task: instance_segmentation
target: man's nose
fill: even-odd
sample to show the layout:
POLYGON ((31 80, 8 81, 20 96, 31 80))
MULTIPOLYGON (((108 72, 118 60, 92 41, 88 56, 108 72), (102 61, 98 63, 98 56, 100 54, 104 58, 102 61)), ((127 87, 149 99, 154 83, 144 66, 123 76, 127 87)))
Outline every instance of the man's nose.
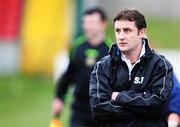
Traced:
POLYGON ((123 32, 120 32, 118 35, 118 39, 120 40, 124 40, 125 38, 125 36, 123 32))

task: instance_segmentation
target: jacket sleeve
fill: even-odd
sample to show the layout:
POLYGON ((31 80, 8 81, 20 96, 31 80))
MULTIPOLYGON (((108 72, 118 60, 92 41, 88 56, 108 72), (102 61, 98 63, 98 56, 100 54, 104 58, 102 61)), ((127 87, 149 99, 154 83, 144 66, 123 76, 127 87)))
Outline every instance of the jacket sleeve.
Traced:
POLYGON ((170 92, 171 94, 172 85, 173 69, 170 63, 164 59, 163 60, 163 61, 160 60, 152 71, 151 77, 149 83, 145 85, 148 86, 150 86, 147 91, 141 92, 143 93, 138 93, 134 91, 122 91, 117 97, 115 101, 117 104, 121 105, 127 109, 133 112, 144 116, 151 117, 156 117, 163 114, 167 107, 166 107, 168 103, 170 92))
POLYGON ((71 61, 70 63, 67 70, 62 76, 62 78, 59 78, 59 79, 56 86, 55 96, 60 99, 64 101, 65 94, 67 93, 68 87, 70 83, 74 81, 75 70, 75 66, 71 61))
POLYGON ((63 102, 65 98, 65 94, 67 93, 68 88, 70 84, 70 83, 74 82, 74 80, 76 73, 77 66, 75 61, 73 57, 75 54, 76 53, 72 51, 74 50, 73 45, 70 49, 70 52, 69 57, 70 61, 68 67, 68 68, 64 74, 63 73, 62 77, 59 77, 59 78, 56 85, 55 97, 56 97, 62 100, 63 102))
POLYGON ((111 87, 109 82, 108 77, 106 73, 108 69, 107 67, 102 67, 99 61, 94 67, 94 69, 91 74, 90 85, 89 93, 90 97, 90 104, 92 112, 93 118, 97 120, 112 120, 123 119, 132 118, 133 116, 133 114, 132 113, 125 110, 122 106, 115 104, 111 101, 111 96, 112 92, 111 87), (104 71, 106 68, 106 72, 104 71))
POLYGON ((171 94, 169 108, 169 113, 176 113, 180 115, 180 84, 176 76, 174 74, 173 76, 173 88, 171 94))

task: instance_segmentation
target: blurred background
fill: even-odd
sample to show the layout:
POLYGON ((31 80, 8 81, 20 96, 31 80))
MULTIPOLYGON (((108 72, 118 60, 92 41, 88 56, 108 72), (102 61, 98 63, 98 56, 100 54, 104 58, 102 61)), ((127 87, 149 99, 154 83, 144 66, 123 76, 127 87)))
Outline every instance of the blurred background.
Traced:
MULTIPOLYGON (((168 58, 174 66, 176 75, 180 79, 180 52, 180 8, 179 10, 180 0, 153 0, 149 1, 139 0, 0 0, 0 127, 44 127, 48 126, 52 117, 51 109, 54 92, 55 83, 57 79, 63 72, 68 63, 67 56, 68 55, 67 51, 72 40, 82 34, 81 22, 81 17, 84 10, 88 8, 99 6, 103 8, 107 12, 109 19, 109 25, 107 33, 114 41, 114 35, 112 21, 117 13, 124 8, 135 8, 141 11, 145 15, 148 26, 148 39, 149 37, 151 47, 160 52, 168 58)), ((71 112, 69 108, 72 100, 72 93, 71 89, 68 95, 64 113, 61 117, 62 122, 65 127, 69 127, 69 117, 71 112)))

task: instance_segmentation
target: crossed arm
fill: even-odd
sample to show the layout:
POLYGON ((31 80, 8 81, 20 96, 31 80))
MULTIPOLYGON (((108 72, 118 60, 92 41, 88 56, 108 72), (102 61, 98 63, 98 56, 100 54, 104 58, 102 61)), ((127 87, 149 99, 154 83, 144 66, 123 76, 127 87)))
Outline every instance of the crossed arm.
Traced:
POLYGON ((165 104, 167 103, 172 86, 172 75, 173 71, 171 67, 165 66, 157 66, 157 67, 154 71, 154 77, 150 83, 151 87, 153 88, 149 91, 145 91, 142 93, 138 93, 135 91, 131 90, 118 92, 116 91, 112 91, 108 78, 105 71, 108 68, 104 68, 99 61, 95 66, 95 67, 91 75, 90 85, 90 89, 89 93, 90 97, 90 103, 94 119, 101 119, 105 120, 110 119, 125 119, 134 117, 137 115, 141 115, 147 116, 147 112, 149 117, 155 117, 160 113, 161 113, 163 109, 165 104), (121 117, 116 117, 119 116, 121 117))

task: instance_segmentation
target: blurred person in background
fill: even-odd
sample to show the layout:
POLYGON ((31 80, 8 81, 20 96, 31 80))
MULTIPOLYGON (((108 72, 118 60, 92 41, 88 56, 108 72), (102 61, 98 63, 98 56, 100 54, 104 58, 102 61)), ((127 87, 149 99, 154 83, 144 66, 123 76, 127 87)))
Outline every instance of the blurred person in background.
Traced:
POLYGON ((83 16, 83 22, 82 27, 83 25, 84 34, 75 40, 72 44, 70 51, 70 62, 67 70, 59 80, 58 79, 55 98, 53 104, 53 112, 54 116, 58 116, 62 113, 64 105, 65 98, 64 97, 67 92, 68 88, 70 84, 74 84, 75 85, 74 96, 74 101, 72 107, 71 127, 93 127, 94 123, 92 119, 89 101, 89 86, 90 74, 93 69, 94 64, 103 57, 108 54, 108 51, 112 43, 110 39, 106 37, 105 33, 107 26, 107 17, 105 13, 102 9, 98 8, 93 8, 86 11, 85 12, 83 16))
POLYGON ((173 88, 171 93, 170 102, 169 109, 168 122, 168 126, 171 127, 178 127, 180 123, 180 84, 176 76, 174 74, 173 77, 173 88))
POLYGON ((92 115, 95 120, 97 120, 97 127, 167 127, 168 125, 167 120, 169 99, 172 87, 173 81, 173 68, 171 64, 161 55, 150 48, 148 44, 148 40, 145 38, 146 30, 146 22, 145 18, 138 10, 132 9, 125 9, 120 12, 114 19, 114 29, 116 37, 116 44, 113 44, 108 55, 102 59, 95 65, 94 69, 91 74, 89 94, 90 94, 90 104, 92 111, 92 115))

